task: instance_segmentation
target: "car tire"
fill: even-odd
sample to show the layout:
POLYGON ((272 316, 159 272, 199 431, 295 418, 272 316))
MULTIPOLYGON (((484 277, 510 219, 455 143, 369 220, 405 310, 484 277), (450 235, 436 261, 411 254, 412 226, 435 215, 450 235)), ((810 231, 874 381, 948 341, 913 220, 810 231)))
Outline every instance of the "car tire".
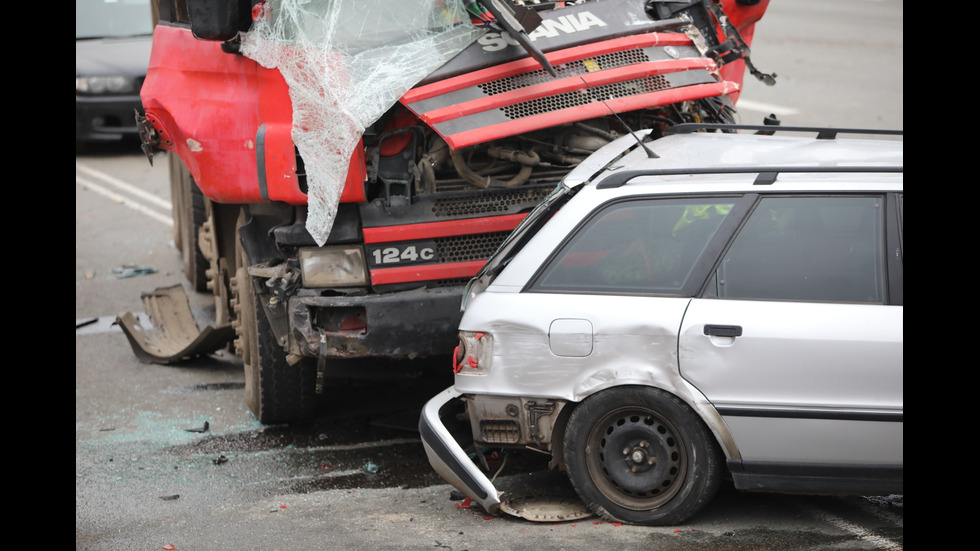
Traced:
POLYGON ((660 389, 631 386, 602 391, 584 400, 571 414, 563 445, 563 451, 572 485, 590 509, 605 519, 640 525, 674 525, 684 522, 703 508, 716 494, 721 482, 722 469, 721 452, 712 435, 698 416, 680 399, 660 389))
POLYGON ((316 365, 309 359, 303 359, 292 365, 287 362, 283 348, 278 343, 261 303, 261 298, 255 291, 252 279, 247 270, 247 261, 240 245, 236 253, 238 257, 234 283, 235 297, 233 305, 237 313, 235 326, 237 334, 236 349, 242 357, 245 375, 245 389, 246 403, 257 419, 264 424, 272 424, 307 420, 314 415, 316 407, 316 365))

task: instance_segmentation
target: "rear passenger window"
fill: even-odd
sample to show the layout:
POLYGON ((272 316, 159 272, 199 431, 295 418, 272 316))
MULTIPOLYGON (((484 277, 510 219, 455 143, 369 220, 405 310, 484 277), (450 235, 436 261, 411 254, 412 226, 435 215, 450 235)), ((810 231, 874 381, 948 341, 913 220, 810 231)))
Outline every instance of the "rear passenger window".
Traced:
POLYGON ((733 298, 877 303, 884 301, 882 197, 768 197, 761 200, 721 261, 715 277, 717 296, 733 298))
POLYGON ((702 199, 687 199, 634 200, 608 206, 584 224, 548 264, 530 288, 537 291, 676 294, 681 291, 705 248, 733 207, 731 200, 702 199))

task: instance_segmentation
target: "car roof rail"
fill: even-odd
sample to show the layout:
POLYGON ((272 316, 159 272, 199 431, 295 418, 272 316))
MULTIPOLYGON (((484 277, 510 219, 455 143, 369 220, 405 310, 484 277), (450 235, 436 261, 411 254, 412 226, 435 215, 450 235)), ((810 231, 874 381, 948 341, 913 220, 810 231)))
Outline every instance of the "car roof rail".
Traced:
POLYGON ((708 130, 725 131, 752 130, 762 134, 772 134, 776 132, 790 132, 817 133, 816 139, 835 139, 838 134, 894 135, 904 136, 904 130, 870 129, 823 127, 768 125, 751 125, 704 123, 681 123, 668 128, 663 131, 664 135, 671 134, 685 134, 708 130))
POLYGON ((645 176, 661 176, 698 174, 702 175, 715 174, 758 174, 753 185, 769 185, 774 184, 779 173, 904 173, 904 165, 892 166, 804 166, 792 165, 787 166, 719 167, 703 168, 699 167, 624 171, 610 174, 596 185, 596 189, 609 189, 621 187, 636 177, 645 176))

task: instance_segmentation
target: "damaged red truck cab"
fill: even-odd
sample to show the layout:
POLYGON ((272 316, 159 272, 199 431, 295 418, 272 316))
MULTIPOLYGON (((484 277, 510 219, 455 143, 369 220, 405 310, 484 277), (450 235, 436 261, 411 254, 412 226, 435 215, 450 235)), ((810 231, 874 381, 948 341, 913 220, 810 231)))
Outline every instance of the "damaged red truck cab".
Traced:
MULTIPOLYGON (((479 0, 466 23, 482 28, 479 38, 419 82, 364 131, 350 159, 332 226, 324 243, 318 244, 307 229, 309 194, 304 158, 297 149, 291 88, 278 68, 266 68, 240 52, 253 20, 287 3, 247 0, 160 0, 149 68, 141 94, 145 114, 140 123, 144 151, 166 150, 171 171, 176 236, 193 289, 214 293, 218 325, 231 325, 246 372, 246 402, 264 424, 308 418, 328 380, 347 358, 406 359, 442 355, 454 345, 464 286, 522 219, 555 189, 562 177, 600 147, 637 128, 651 128, 654 139, 665 128, 681 122, 732 122, 745 67, 762 80, 772 79, 751 67, 748 45, 769 0, 547 2, 525 7, 500 0, 479 0), (522 12, 534 25, 520 29, 491 14, 502 7, 522 12), (551 63, 547 72, 538 59, 551 63)), ((158 358, 165 363, 199 351, 189 350, 158 358)))

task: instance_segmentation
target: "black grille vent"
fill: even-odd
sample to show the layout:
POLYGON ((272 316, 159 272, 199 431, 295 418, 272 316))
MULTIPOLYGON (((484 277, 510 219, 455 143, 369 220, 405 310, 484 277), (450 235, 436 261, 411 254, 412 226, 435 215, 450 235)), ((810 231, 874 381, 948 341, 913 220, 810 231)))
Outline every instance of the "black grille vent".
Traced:
POLYGON ((528 189, 516 188, 511 190, 487 191, 477 196, 470 195, 452 198, 439 199, 433 204, 432 211, 436 217, 455 217, 501 213, 505 213, 517 206, 535 205, 539 203, 551 192, 553 188, 534 188, 528 189))
MULTIPOLYGON (((610 69, 649 61, 649 58, 642 49, 633 49, 624 51, 600 55, 582 60, 578 60, 556 66, 557 78, 564 78, 586 74, 601 69, 610 69)), ((483 92, 490 96, 554 80, 545 70, 540 69, 482 84, 479 86, 483 92)))
POLYGON ((495 232, 482 234, 446 237, 436 239, 438 260, 445 263, 479 260, 486 260, 498 249, 509 232, 495 232))
POLYGON ((518 119, 530 116, 579 106, 606 100, 631 96, 670 89, 671 85, 663 75, 658 75, 593 87, 548 97, 541 98, 523 103, 502 107, 501 111, 511 119, 518 119))

